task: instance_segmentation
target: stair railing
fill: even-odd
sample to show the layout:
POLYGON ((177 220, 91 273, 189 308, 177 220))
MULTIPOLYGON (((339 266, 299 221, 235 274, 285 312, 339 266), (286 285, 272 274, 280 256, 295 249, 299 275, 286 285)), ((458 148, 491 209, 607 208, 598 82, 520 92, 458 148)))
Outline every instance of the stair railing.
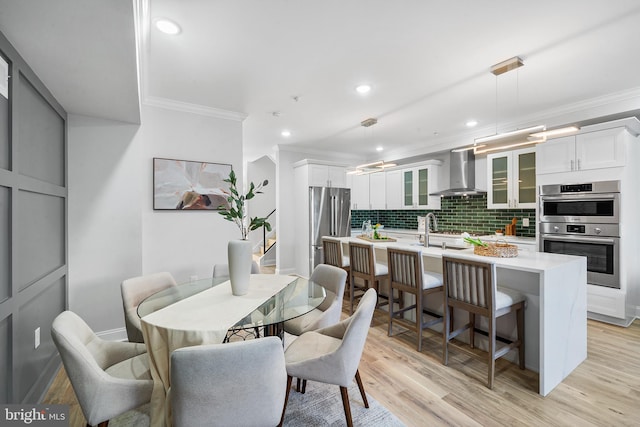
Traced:
MULTIPOLYGON (((270 245, 267 247, 268 240, 267 239, 267 231, 265 226, 263 226, 263 253, 266 254, 269 249, 275 245, 275 241, 270 245)), ((267 221, 276 211, 276 209, 273 209, 266 217, 267 221)), ((276 228, 272 228, 272 232, 274 229, 276 228)))

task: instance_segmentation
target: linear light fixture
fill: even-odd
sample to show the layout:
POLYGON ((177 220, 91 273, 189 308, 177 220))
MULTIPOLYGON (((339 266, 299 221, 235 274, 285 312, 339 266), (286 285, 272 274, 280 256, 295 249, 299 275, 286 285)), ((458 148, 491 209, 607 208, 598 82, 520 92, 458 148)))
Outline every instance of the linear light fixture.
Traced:
POLYGON ((506 145, 498 145, 494 147, 484 148, 486 149, 478 150, 474 149, 474 154, 483 154, 491 152, 496 151, 513 148, 523 146, 535 144, 546 141, 546 138, 535 138, 537 139, 532 139, 524 141, 514 143, 506 145))
POLYGON ((356 166, 354 170, 346 172, 350 175, 359 175, 373 173, 382 171, 386 168, 394 167, 398 165, 394 163, 386 163, 382 160, 370 163, 356 166))
POLYGON ((452 148, 451 152, 462 152, 471 150, 475 150, 478 148, 484 147, 487 145, 478 145, 475 144, 467 146, 453 149, 452 148))
POLYGON ((371 167, 378 166, 384 163, 381 159, 380 161, 372 162, 373 163, 364 164, 356 166, 356 169, 362 169, 371 167))
POLYGON ((532 133, 531 132, 530 136, 535 137, 542 137, 547 138, 562 135, 564 135, 579 131, 580 128, 576 126, 567 126, 569 127, 557 128, 559 129, 545 130, 540 132, 532 133))
POLYGON ((536 132, 540 132, 545 130, 545 125, 538 125, 531 127, 517 130, 488 136, 474 139, 475 143, 479 144, 487 142, 508 141, 513 138, 519 138, 523 136, 528 136, 536 132))

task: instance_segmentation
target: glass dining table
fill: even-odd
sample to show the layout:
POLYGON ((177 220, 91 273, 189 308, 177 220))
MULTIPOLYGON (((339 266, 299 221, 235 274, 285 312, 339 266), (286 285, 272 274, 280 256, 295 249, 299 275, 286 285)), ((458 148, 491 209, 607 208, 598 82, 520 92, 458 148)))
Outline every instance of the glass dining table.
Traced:
MULTIPOLYGON (((324 300, 326 296, 326 289, 318 284, 305 278, 294 276, 261 275, 261 276, 290 277, 292 281, 228 329, 227 334, 223 342, 227 342, 236 338, 244 339, 251 338, 258 338, 262 335, 283 337, 283 328, 284 322, 308 313, 318 307, 324 300)), ((138 316, 141 318, 211 288, 228 282, 230 277, 224 276, 198 280, 165 289, 149 296, 140 303, 137 309, 138 316)))
POLYGON ((233 297, 228 277, 219 277, 199 280, 162 290, 148 297, 140 303, 137 309, 149 358, 151 376, 154 382, 150 407, 150 427, 171 426, 171 408, 167 401, 167 394, 170 387, 170 358, 173 351, 182 347, 220 343, 269 335, 284 338, 284 322, 305 314, 318 307, 325 300, 326 290, 317 283, 301 277, 266 274, 251 274, 248 294, 233 297))

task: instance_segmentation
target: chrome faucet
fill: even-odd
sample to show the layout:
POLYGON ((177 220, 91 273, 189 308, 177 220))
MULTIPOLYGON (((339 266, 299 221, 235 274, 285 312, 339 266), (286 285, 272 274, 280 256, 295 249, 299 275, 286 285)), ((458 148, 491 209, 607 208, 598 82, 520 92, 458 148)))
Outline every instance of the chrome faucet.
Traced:
POLYGON ((424 243, 424 247, 429 247, 429 220, 432 219, 433 223, 434 231, 438 231, 437 219, 434 213, 428 213, 425 217, 425 226, 424 243))

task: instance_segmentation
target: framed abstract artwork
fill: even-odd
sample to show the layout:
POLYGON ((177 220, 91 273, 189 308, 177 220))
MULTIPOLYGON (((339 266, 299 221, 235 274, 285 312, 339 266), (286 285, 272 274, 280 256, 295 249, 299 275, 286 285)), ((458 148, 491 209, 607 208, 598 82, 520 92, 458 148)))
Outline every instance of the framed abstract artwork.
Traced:
POLYGON ((231 164, 212 163, 160 158, 153 158, 153 210, 217 210, 223 208, 228 208, 229 184, 224 181, 232 170, 231 164))

